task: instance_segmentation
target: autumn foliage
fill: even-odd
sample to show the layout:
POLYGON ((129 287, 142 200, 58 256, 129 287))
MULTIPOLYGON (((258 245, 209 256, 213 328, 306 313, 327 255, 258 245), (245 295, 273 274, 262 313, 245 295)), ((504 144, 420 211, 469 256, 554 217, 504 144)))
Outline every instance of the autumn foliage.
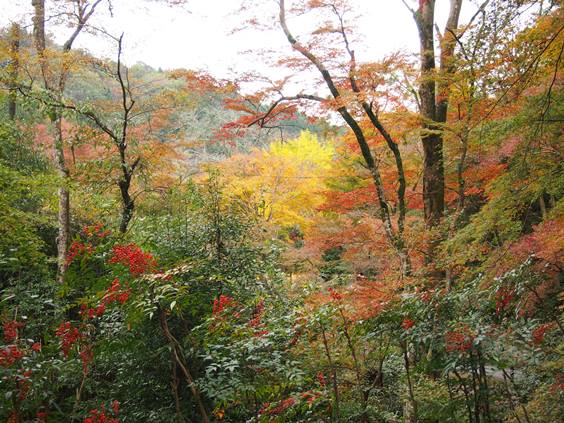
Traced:
MULTIPOLYGON (((108 2, 33 0, 33 19, 0 32, 0 139, 0 420, 11 423, 240 422, 561 422, 564 246, 564 180, 562 170, 562 7, 558 2, 489 0, 485 2, 410 0, 398 3, 408 23, 421 43, 421 52, 398 51, 368 62, 368 46, 388 40, 362 40, 363 15, 377 9, 379 19, 389 19, 386 2, 357 2, 342 0, 246 1, 230 19, 236 27, 231 39, 247 41, 245 58, 254 57, 255 72, 223 80, 208 72, 183 69, 165 70, 141 63, 129 64, 129 35, 111 36, 88 10, 110 7, 109 15, 124 13, 108 2), (112 59, 57 43, 63 24, 113 45, 112 59), (264 52, 250 44, 274 30, 282 44, 264 52), (262 65, 275 67, 277 78, 258 77, 262 65), (252 38, 238 38, 240 31, 252 31, 252 38)), ((146 8, 164 8, 163 2, 149 2, 146 8)))

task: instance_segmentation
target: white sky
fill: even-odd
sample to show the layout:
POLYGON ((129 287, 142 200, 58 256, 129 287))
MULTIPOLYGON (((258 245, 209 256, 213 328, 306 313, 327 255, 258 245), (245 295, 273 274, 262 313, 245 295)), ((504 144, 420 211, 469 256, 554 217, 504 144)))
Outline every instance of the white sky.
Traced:
MULTIPOLYGON (((281 31, 263 32, 251 30, 229 35, 230 30, 237 22, 236 11, 243 0, 188 0, 184 7, 168 7, 155 1, 127 0, 113 0, 114 16, 109 15, 107 5, 103 2, 91 20, 91 24, 104 27, 112 34, 125 33, 125 61, 130 64, 140 61, 157 68, 169 69, 174 68, 203 69, 220 78, 229 77, 246 71, 259 70, 269 73, 263 64, 239 53, 244 50, 283 46, 286 42, 281 31)), ((362 14, 358 22, 358 30, 365 42, 355 46, 358 61, 377 60, 387 54, 400 49, 412 52, 418 51, 418 37, 413 19, 400 0, 350 0, 362 14)), ((4 26, 13 20, 29 25, 31 21, 31 0, 0 0, 0 25, 4 26)), ((113 57, 114 52, 107 40, 88 34, 81 34, 74 46, 84 48, 98 56, 113 57)), ((48 22, 47 28, 57 41, 63 42, 68 35, 69 28, 56 28, 48 22)), ((444 21, 450 0, 437 0, 437 14, 439 22, 444 21)), ((463 9, 463 17, 470 15, 475 6, 467 3, 463 9)), ((262 0, 266 7, 277 7, 273 0, 262 0)), ((410 0, 413 5, 417 0, 410 0)))

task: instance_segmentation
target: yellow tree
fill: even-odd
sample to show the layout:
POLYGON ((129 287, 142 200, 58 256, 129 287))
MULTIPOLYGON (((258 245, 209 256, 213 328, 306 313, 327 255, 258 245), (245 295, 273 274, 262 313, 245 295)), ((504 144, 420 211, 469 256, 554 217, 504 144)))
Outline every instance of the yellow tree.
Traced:
POLYGON ((324 202, 323 190, 325 189, 324 178, 333 163, 334 147, 331 142, 321 143, 313 133, 303 131, 298 138, 283 142, 274 142, 266 149, 256 149, 248 155, 236 155, 223 165, 223 171, 230 181, 228 188, 234 197, 240 204, 279 228, 298 226, 302 229, 306 229, 311 225, 316 209, 324 202))

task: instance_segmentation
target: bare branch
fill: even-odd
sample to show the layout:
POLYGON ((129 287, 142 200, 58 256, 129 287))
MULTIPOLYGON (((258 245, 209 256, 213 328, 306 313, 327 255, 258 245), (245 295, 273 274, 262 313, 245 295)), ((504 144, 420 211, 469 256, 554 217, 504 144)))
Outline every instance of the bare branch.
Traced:
POLYGON ((415 16, 416 12, 415 10, 410 7, 408 3, 404 0, 402 0, 402 2, 409 11, 415 16))
POLYGON ((88 11, 88 5, 87 3, 83 5, 82 2, 79 2, 78 7, 78 13, 77 15, 78 23, 74 31, 69 38, 63 45, 63 52, 67 52, 70 51, 75 40, 86 24, 94 12, 99 3, 103 0, 96 0, 88 11))
MULTIPOLYGON (((277 106, 284 102, 296 100, 310 100, 320 102, 326 101, 326 99, 315 95, 303 94, 299 94, 292 96, 283 96, 278 99, 272 103, 268 110, 259 117, 248 124, 247 126, 250 127, 258 123, 260 127, 264 127, 265 124, 269 116, 273 113, 277 106)), ((252 106, 256 107, 255 105, 252 106)))

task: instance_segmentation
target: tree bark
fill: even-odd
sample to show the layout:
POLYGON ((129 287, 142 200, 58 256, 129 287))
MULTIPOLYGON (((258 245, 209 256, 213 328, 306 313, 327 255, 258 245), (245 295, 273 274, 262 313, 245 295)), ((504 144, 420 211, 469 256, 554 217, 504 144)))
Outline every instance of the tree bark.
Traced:
POLYGON ((336 422, 340 422, 340 406, 338 382, 336 369, 332 359, 329 347, 325 328, 321 322, 318 324, 320 325, 325 352, 329 365, 331 369, 331 375, 334 399, 332 413, 332 421, 336 422))
POLYGON ((134 201, 129 192, 130 187, 131 183, 131 177, 130 172, 124 170, 124 176, 118 183, 122 200, 122 214, 119 229, 121 233, 125 233, 131 220, 133 216, 135 205, 134 201))
MULTIPOLYGON (((450 86, 449 79, 455 71, 454 59, 455 37, 455 32, 457 28, 462 4, 462 0, 451 0, 449 14, 440 45, 440 68, 437 69, 435 58, 435 23, 434 16, 435 0, 424 0, 419 2, 419 10, 412 11, 418 29, 420 44, 420 84, 418 89, 422 130, 421 139, 424 157, 423 170, 423 194, 425 225, 428 230, 432 230, 438 226, 444 216, 445 204, 445 186, 443 144, 443 127, 447 119, 448 101, 450 86)), ((435 260, 435 252, 437 244, 440 240, 436 236, 432 236, 427 246, 426 257, 427 264, 433 264, 435 260)))
POLYGON ((423 147, 424 160, 423 179, 423 192, 425 223, 428 228, 432 228, 438 224, 443 216, 444 210, 444 183, 443 140, 441 134, 436 132, 441 131, 437 124, 436 89, 435 70, 436 66, 434 44, 434 10, 435 0, 428 0, 421 3, 420 9, 415 14, 420 40, 420 83, 419 87, 420 111, 422 118, 422 133, 421 140, 423 147))
POLYGON ((34 7, 33 28, 34 39, 36 50, 39 55, 43 55, 45 48, 45 4, 44 0, 32 0, 32 6, 34 7))
POLYGON ((58 191, 58 228, 57 247, 58 279, 62 284, 67 268, 67 251, 70 238, 70 191, 68 186, 70 177, 70 173, 65 161, 64 146, 64 137, 62 127, 62 118, 58 117, 55 124, 56 128, 55 153, 55 162, 58 175, 61 181, 58 191))
MULTIPOLYGON (((64 146, 64 137, 62 127, 62 118, 60 113, 58 113, 55 122, 55 138, 53 146, 54 150, 55 165, 60 181, 60 185, 58 191, 58 234, 56 242, 57 244, 57 280, 62 283, 64 278, 67 266, 66 260, 68 243, 70 238, 70 194, 68 188, 68 183, 69 171, 65 163, 64 146)), ((48 64, 45 55, 46 42, 45 37, 45 0, 32 0, 32 4, 35 12, 33 20, 34 26, 34 39, 43 78, 43 83, 46 90, 53 91, 48 74, 48 64)), ((59 80, 58 89, 55 93, 57 99, 62 98, 64 87, 65 76, 61 74, 59 80)))
POLYGON ((135 104, 135 100, 132 98, 127 71, 127 68, 123 69, 122 61, 123 37, 123 33, 118 40, 118 51, 116 77, 120 85, 123 114, 120 134, 114 133, 109 135, 116 144, 119 152, 120 160, 120 165, 122 172, 122 177, 118 183, 120 190, 122 202, 122 216, 120 226, 120 232, 125 233, 132 218, 135 205, 135 201, 129 192, 134 172, 140 161, 140 156, 130 165, 128 164, 126 151, 128 146, 128 132, 130 120, 130 114, 135 104))
POLYGON ((13 23, 10 29, 10 64, 8 68, 9 78, 9 90, 8 101, 8 115, 10 120, 15 120, 17 108, 17 85, 19 73, 20 60, 19 62, 20 47, 21 29, 17 23, 13 23))
MULTIPOLYGON (((34 11, 33 23, 34 27, 34 39, 43 78, 44 88, 52 92, 60 104, 63 97, 69 70, 67 57, 76 38, 81 32, 101 0, 96 0, 87 11, 88 3, 77 1, 77 25, 68 40, 63 45, 60 71, 58 75, 58 84, 50 84, 49 67, 45 54, 46 45, 45 32, 45 0, 31 0, 34 11)), ((54 148, 55 166, 61 182, 58 191, 58 225, 57 248, 57 280, 62 283, 67 269, 67 251, 70 238, 70 195, 69 184, 70 172, 66 164, 64 149, 64 134, 62 124, 62 114, 59 110, 55 119, 55 135, 54 148)))
POLYGON ((174 363, 172 364, 178 366, 185 378, 189 388, 193 396, 199 410, 203 423, 209 423, 209 418, 199 391, 188 367, 180 346, 178 342, 170 331, 168 324, 166 313, 162 308, 159 312, 160 322, 163 333, 171 348, 174 363))

